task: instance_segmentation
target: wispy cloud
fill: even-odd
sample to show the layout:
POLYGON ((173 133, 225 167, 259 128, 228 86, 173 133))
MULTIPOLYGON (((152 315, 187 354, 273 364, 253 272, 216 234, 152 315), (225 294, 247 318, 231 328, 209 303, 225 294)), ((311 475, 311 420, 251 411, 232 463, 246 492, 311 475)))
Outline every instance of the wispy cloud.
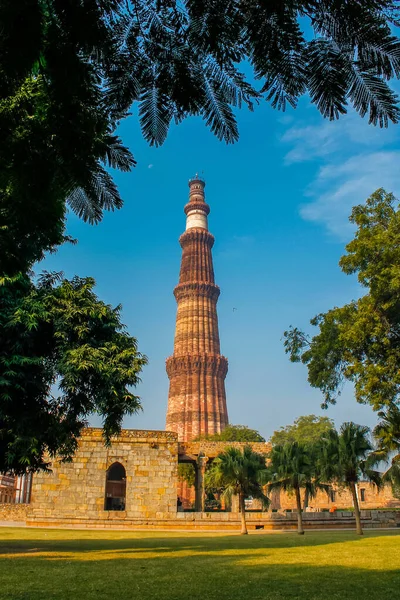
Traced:
POLYGON ((328 157, 352 147, 356 148, 372 146, 376 149, 392 142, 397 135, 394 127, 384 130, 369 125, 365 119, 361 119, 358 114, 352 112, 333 122, 324 120, 317 124, 289 127, 280 140, 293 146, 285 157, 286 164, 309 161, 319 158, 328 157))
POLYGON ((148 169, 152 169, 154 165, 153 164, 149 164, 148 167, 148 169))
POLYGON ((285 158, 286 164, 314 161, 318 165, 315 177, 304 192, 304 196, 310 201, 300 207, 300 214, 304 219, 324 224, 330 232, 344 240, 348 239, 351 233, 351 227, 348 218, 353 206, 364 201, 377 188, 382 187, 395 193, 400 193, 400 172, 398 168, 400 157, 400 150, 390 147, 396 139, 397 133, 395 127, 384 130, 370 126, 355 113, 351 113, 337 122, 323 121, 319 124, 289 127, 281 139, 282 143, 292 145, 285 158))
POLYGON ((352 156, 340 164, 331 163, 321 167, 315 179, 304 194, 312 200, 300 208, 300 214, 306 220, 323 223, 331 233, 343 240, 348 240, 352 231, 352 227, 348 220, 352 207, 357 204, 362 203, 372 192, 381 187, 396 194, 400 192, 400 171, 398 167, 400 160, 400 151, 380 151, 369 153, 363 153, 352 156))

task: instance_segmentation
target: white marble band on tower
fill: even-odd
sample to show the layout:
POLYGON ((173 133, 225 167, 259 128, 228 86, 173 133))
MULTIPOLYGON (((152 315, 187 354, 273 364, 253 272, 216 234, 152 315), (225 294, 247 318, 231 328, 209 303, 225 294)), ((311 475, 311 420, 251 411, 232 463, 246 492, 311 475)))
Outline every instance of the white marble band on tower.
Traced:
POLYGON ((186 225, 186 230, 193 228, 203 228, 208 230, 208 221, 207 216, 205 212, 198 209, 195 209, 187 214, 186 225))

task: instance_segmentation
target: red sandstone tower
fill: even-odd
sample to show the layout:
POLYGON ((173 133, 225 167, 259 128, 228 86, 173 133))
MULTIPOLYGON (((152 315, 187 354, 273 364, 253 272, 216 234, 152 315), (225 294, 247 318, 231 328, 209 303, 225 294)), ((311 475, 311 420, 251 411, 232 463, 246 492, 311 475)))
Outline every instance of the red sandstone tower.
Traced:
POLYGON ((220 354, 220 345, 216 305, 220 291, 214 280, 214 274, 211 250, 215 239, 208 231, 207 215, 211 212, 204 195, 205 182, 196 175, 189 183, 189 200, 184 209, 186 216, 186 230, 179 239, 182 250, 182 257, 179 281, 173 292, 178 303, 173 357, 169 357, 166 362, 167 373, 170 381, 166 429, 177 432, 180 440, 188 441, 200 435, 219 433, 228 423, 225 388, 225 379, 228 367, 227 359, 220 354))

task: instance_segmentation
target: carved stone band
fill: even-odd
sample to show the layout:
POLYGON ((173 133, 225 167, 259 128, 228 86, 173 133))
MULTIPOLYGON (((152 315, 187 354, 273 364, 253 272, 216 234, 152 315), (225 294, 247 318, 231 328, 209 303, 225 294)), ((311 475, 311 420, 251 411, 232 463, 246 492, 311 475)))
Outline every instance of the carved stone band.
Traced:
POLYGON ((175 287, 174 291, 174 295, 178 303, 182 298, 192 297, 204 297, 209 298, 216 301, 220 294, 220 290, 218 286, 212 283, 203 282, 205 283, 185 283, 179 284, 175 287))
POLYGON ((169 379, 177 375, 187 374, 202 373, 212 375, 218 375, 225 379, 228 369, 228 361, 223 355, 196 355, 174 356, 169 357, 166 361, 166 368, 169 379))
POLYGON ((202 228, 190 228, 183 233, 179 238, 179 242, 182 248, 190 242, 203 242, 212 248, 214 241, 214 236, 206 230, 202 228))

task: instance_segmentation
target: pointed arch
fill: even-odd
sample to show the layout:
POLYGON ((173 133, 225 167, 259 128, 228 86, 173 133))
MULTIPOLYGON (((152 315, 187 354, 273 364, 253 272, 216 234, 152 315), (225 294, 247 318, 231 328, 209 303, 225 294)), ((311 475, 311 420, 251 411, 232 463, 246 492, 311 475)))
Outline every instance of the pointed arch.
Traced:
POLYGON ((106 473, 105 498, 105 504, 104 509, 114 511, 124 511, 126 502, 126 471, 124 466, 119 462, 114 462, 108 469, 106 473))

